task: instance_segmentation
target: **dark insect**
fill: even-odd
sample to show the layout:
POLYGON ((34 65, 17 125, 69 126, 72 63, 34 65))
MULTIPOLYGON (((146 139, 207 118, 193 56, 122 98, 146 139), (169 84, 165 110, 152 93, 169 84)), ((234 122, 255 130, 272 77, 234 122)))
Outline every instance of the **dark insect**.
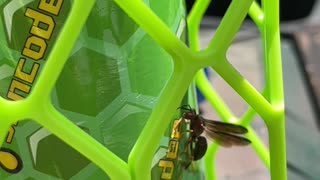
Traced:
POLYGON ((251 143, 251 141, 239 135, 247 133, 249 131, 245 127, 238 125, 216 121, 203 118, 201 115, 197 114, 195 110, 188 105, 179 108, 187 111, 182 115, 180 121, 185 122, 190 125, 189 136, 188 140, 186 143, 185 152, 187 155, 188 162, 183 164, 187 170, 192 161, 196 161, 200 159, 205 155, 207 148, 207 139, 201 134, 203 133, 210 139, 214 140, 220 145, 224 147, 230 147, 234 145, 239 146, 243 146, 247 145, 251 143))

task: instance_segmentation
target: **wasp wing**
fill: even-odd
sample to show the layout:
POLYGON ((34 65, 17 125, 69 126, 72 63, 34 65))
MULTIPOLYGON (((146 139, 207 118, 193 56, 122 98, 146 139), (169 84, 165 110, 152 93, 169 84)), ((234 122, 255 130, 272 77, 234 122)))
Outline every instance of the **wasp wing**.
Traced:
POLYGON ((216 131, 223 132, 225 132, 237 134, 244 134, 248 132, 248 130, 244 127, 239 125, 228 123, 212 120, 206 119, 200 116, 198 117, 201 118, 201 119, 205 127, 209 128, 207 129, 212 129, 216 131))
POLYGON ((205 135, 209 138, 216 141, 218 144, 224 147, 230 147, 234 145, 237 146, 244 146, 250 144, 251 142, 250 140, 244 137, 239 136, 231 134, 225 132, 217 131, 211 129, 205 128, 205 135))

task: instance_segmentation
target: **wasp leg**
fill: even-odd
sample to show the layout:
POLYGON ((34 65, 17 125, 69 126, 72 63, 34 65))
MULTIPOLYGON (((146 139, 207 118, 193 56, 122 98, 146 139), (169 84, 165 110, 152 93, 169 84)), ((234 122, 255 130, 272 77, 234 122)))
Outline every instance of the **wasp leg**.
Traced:
POLYGON ((173 129, 176 131, 180 125, 182 121, 182 118, 180 118, 177 123, 174 124, 173 129))
POLYGON ((186 133, 193 133, 193 130, 187 130, 181 133, 181 137, 184 137, 182 136, 186 133))
POLYGON ((193 140, 191 136, 190 136, 187 141, 185 145, 185 147, 183 151, 183 152, 180 153, 178 160, 183 168, 187 170, 193 161, 193 157, 190 153, 190 149, 189 147, 192 143, 193 140), (185 156, 185 160, 182 159, 183 155, 185 156))
MULTIPOLYGON (((187 124, 191 124, 185 120, 187 119, 180 118, 177 123, 176 121, 173 126, 173 134, 177 133, 178 131, 179 133, 179 127, 182 121, 183 121, 187 124)), ((180 134, 180 137, 184 137, 182 136, 187 132, 192 133, 195 131, 191 130, 187 130, 183 132, 180 134)))

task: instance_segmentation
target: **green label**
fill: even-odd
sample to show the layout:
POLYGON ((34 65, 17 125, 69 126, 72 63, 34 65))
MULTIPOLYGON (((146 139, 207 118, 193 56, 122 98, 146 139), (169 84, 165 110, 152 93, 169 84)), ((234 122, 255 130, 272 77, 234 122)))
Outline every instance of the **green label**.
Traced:
MULTIPOLYGON (((163 88, 172 72, 172 66, 171 57, 160 47, 111 0, 97 0, 66 63, 52 92, 52 102, 59 111, 70 120, 125 161, 144 126, 163 88)), ((0 0, 1 13, 0 54, 0 96, 15 101, 26 98, 30 93, 40 74, 72 7, 72 1, 62 0, 0 0)), ((50 132, 34 122, 30 120, 15 123, 11 128, 0 152, 1 167, 0 172, 0 179, 109 179, 102 170, 76 151, 63 142, 50 132)), ((179 37, 184 39, 186 30, 184 2, 180 0, 146 0, 145 2, 170 28, 179 37)), ((173 121, 161 141, 152 163, 152 179, 160 179, 165 169, 162 163, 171 158, 172 145, 178 145, 179 152, 183 149, 185 138, 177 139, 171 138, 173 121)), ((182 171, 176 157, 173 161, 175 167, 172 178, 181 177, 182 171)), ((188 103, 189 99, 185 98, 184 103, 188 103)))

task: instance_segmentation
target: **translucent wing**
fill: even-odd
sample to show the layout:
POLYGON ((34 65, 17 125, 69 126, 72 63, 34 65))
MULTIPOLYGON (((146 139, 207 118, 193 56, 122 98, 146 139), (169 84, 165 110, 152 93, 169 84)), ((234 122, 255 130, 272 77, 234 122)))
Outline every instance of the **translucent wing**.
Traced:
POLYGON ((205 127, 208 127, 206 128, 221 132, 226 132, 236 134, 244 134, 248 132, 248 130, 244 127, 242 126, 229 123, 222 122, 218 121, 210 120, 204 118, 200 116, 198 117, 201 118, 201 119, 205 127))
POLYGON ((224 132, 212 130, 205 128, 205 133, 207 137, 211 139, 216 141, 219 145, 226 147, 230 147, 234 145, 237 146, 243 146, 247 145, 251 143, 251 141, 246 138, 239 136, 231 134, 224 132))

